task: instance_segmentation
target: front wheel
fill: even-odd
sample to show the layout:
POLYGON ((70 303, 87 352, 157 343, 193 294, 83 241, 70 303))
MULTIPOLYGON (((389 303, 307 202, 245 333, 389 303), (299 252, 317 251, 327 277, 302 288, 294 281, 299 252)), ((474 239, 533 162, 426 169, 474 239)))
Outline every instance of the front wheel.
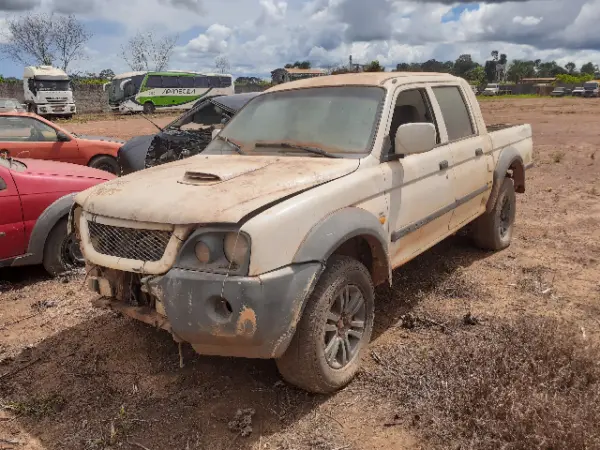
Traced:
POLYGON ((47 272, 54 276, 60 275, 62 273, 84 266, 84 259, 77 240, 74 234, 68 234, 67 225, 67 219, 63 217, 54 227, 50 232, 46 240, 43 257, 43 265, 47 272))
POLYGON ((354 377, 359 369, 361 358, 371 338, 374 316, 374 289, 370 274, 366 267, 358 261, 350 257, 334 256, 330 260, 326 269, 309 299, 295 334, 288 348, 282 357, 276 361, 280 374, 290 383, 307 391, 317 393, 331 393, 347 385, 354 377))
POLYGON ((155 105, 151 102, 146 102, 143 106, 143 110, 144 114, 153 114, 155 111, 155 105))
POLYGON ((513 180, 507 177, 503 180, 493 209, 488 214, 487 212, 474 222, 474 238, 476 245, 483 249, 495 251, 501 250, 506 248, 510 245, 512 238, 516 213, 516 197, 513 180))
POLYGON ((90 161, 89 166, 90 167, 108 172, 118 176, 119 172, 119 166, 116 158, 106 155, 102 155, 104 156, 99 156, 94 158, 90 161))

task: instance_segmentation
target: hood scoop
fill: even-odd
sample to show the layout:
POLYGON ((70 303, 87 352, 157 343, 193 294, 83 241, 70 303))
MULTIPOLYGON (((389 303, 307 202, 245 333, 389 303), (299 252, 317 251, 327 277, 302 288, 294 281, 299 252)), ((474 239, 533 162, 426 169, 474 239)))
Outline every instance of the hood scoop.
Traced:
POLYGON ((193 171, 186 171, 183 178, 184 179, 179 182, 183 184, 194 185, 213 185, 219 183, 223 181, 221 177, 215 174, 205 172, 193 171))

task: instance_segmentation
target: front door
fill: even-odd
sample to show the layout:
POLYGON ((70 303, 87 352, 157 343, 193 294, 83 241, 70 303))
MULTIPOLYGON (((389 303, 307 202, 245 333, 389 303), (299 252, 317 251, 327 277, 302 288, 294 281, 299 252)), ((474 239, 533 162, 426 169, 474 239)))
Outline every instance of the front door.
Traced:
POLYGON ((25 242, 25 235, 23 217, 19 194, 16 187, 9 170, 5 166, 7 160, 0 160, 0 261, 15 257, 24 254, 26 249, 25 242))
POLYGON ((465 225, 484 211, 487 198, 486 192, 490 190, 493 177, 492 173, 494 166, 491 141, 485 132, 481 135, 465 100, 465 95, 458 85, 433 87, 432 91, 441 111, 447 133, 451 156, 451 172, 456 206, 450 222, 450 229, 455 230, 465 225))
POLYGON ((389 202, 390 259, 394 268, 401 265, 448 235, 448 228, 454 203, 454 198, 450 173, 451 159, 450 147, 444 144, 445 138, 436 119, 439 113, 435 111, 430 100, 431 90, 423 86, 401 87, 396 98, 394 113, 389 125, 390 141, 394 142, 396 129, 401 125, 412 122, 426 122, 433 123, 438 131, 437 146, 426 153, 409 155, 401 159, 383 163, 382 168, 387 185, 389 202))
POLYGON ((76 141, 62 142, 58 141, 57 130, 45 122, 33 117, 18 115, 0 117, 0 150, 7 150, 10 156, 17 158, 25 158, 42 159, 86 164, 80 160, 79 148, 76 141))

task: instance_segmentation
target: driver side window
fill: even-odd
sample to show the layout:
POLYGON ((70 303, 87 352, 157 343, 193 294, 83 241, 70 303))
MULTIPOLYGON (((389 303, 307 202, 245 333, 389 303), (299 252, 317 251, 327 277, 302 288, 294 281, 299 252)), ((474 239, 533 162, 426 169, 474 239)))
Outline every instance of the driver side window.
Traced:
POLYGON ((55 142, 58 140, 56 130, 42 122, 32 118, 16 116, 0 117, 0 141, 9 142, 55 142))
POLYGON ((440 142, 439 130, 436 122, 429 98, 425 89, 411 89, 400 92, 397 98, 390 126, 389 135, 392 145, 391 153, 395 152, 393 151, 396 133, 399 127, 405 124, 412 123, 432 123, 436 128, 436 143, 439 144, 440 142))

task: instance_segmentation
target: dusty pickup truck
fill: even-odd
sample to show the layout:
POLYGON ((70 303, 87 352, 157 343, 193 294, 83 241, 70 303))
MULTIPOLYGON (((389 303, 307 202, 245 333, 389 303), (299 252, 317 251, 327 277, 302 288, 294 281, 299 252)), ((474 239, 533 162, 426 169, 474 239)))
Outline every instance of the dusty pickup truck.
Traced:
POLYGON ((328 393, 343 387, 354 377, 371 336, 374 318, 374 286, 392 281, 393 270, 468 224, 476 245, 495 252, 510 245, 516 214, 515 192, 525 192, 525 171, 532 166, 532 131, 529 125, 487 128, 473 92, 465 81, 447 74, 421 73, 364 73, 321 77, 281 84, 252 99, 233 117, 200 155, 137 172, 79 193, 69 221, 79 234, 90 274, 89 286, 100 295, 94 304, 99 307, 111 308, 170 332, 178 343, 187 342, 200 354, 275 359, 281 375, 289 382, 311 392, 328 393))

